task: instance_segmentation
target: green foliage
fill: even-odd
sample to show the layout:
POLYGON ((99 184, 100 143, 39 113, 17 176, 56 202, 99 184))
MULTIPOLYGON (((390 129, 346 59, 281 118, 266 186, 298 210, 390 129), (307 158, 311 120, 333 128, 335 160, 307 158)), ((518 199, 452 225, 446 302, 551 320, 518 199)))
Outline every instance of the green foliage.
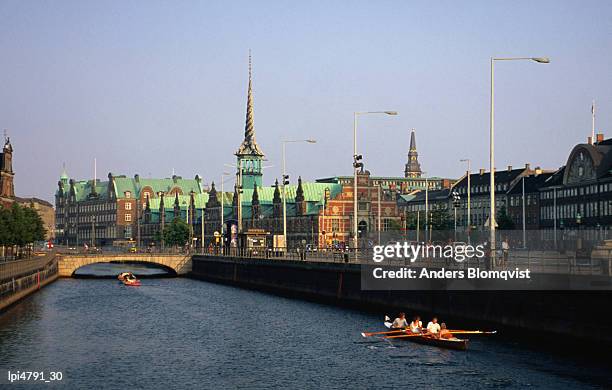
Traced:
MULTIPOLYGON (((447 230, 453 228, 453 220, 447 209, 443 207, 435 205, 432 205, 429 211, 429 223, 433 231, 434 230, 447 230)), ((417 212, 412 212, 407 215, 407 229, 412 230, 416 230, 417 224, 417 212)), ((418 218, 419 228, 423 231, 425 228, 425 212, 421 211, 418 218)))
POLYGON ((430 214, 431 218, 431 222, 432 230, 448 230, 452 228, 453 224, 453 220, 450 215, 448 209, 438 206, 434 206, 434 207, 430 214))
POLYGON ((418 221, 419 227, 422 231, 423 230, 425 226, 425 216, 424 212, 420 212, 418 218, 417 217, 417 212, 411 212, 407 214, 406 227, 409 230, 416 230, 417 226, 417 219, 418 221))
POLYGON ((498 227, 499 230, 510 230, 515 229, 515 225, 513 221, 507 213, 506 208, 505 206, 502 206, 498 212, 497 215, 496 220, 498 227))
POLYGON ((5 246, 9 246, 13 245, 22 246, 45 239, 46 231, 42 220, 36 211, 32 208, 20 206, 14 202, 11 208, 6 208, 0 207, 0 245, 5 246))
POLYGON ((402 230, 403 226, 401 221, 393 220, 389 220, 388 225, 388 231, 398 231, 402 230))
POLYGON ((166 226, 163 233, 163 237, 164 241, 167 246, 182 246, 186 244, 189 238, 189 227, 186 222, 179 218, 175 218, 170 225, 166 226))

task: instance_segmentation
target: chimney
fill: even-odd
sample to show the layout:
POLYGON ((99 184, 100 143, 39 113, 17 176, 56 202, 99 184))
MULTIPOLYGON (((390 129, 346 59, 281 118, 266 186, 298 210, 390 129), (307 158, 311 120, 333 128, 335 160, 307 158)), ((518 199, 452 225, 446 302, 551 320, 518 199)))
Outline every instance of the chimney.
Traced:
POLYGON ((542 172, 541 166, 540 168, 539 166, 535 168, 535 175, 537 176, 543 173, 542 172))
POLYGON ((176 184, 178 179, 178 176, 174 175, 172 177, 173 182, 176 184))
POLYGON ((484 168, 480 168, 479 171, 479 173, 481 176, 485 174, 485 170, 484 168))
POLYGON ((508 165, 507 169, 509 173, 511 170, 512 172, 512 165, 508 165))
POLYGON ((139 174, 135 174, 134 179, 136 183, 139 183, 139 174))
POLYGON ((587 139, 587 143, 590 145, 594 144, 593 143, 592 137, 589 136, 587 139))
POLYGON ((526 163, 525 166, 525 170, 530 170, 530 163, 526 163))
POLYGON ((603 141, 604 139, 604 135, 603 133, 600 133, 596 134, 596 142, 599 143, 603 141))

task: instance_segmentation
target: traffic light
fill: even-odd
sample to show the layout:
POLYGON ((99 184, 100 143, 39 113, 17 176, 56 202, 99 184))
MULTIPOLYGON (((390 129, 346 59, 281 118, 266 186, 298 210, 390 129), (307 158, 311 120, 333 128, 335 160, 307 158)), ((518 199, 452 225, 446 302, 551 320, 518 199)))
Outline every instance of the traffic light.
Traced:
POLYGON ((355 169, 362 168, 363 166, 363 162, 361 162, 362 158, 362 155, 354 155, 354 161, 353 165, 355 169))
POLYGON ((285 185, 289 185, 289 175, 283 175, 282 180, 282 184, 285 185))
POLYGON ((459 208, 460 204, 460 197, 458 193, 454 191, 452 192, 453 200, 453 207, 455 208, 459 208))

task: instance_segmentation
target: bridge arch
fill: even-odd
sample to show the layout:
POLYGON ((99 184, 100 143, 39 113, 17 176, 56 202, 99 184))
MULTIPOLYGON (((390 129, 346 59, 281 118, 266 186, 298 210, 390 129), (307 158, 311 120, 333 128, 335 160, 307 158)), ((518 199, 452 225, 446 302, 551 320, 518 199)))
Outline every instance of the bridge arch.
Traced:
POLYGON ((154 264, 173 271, 177 275, 184 275, 191 272, 191 255, 179 254, 63 254, 58 261, 59 273, 59 277, 72 277, 77 269, 90 264, 118 262, 132 262, 130 263, 154 264))

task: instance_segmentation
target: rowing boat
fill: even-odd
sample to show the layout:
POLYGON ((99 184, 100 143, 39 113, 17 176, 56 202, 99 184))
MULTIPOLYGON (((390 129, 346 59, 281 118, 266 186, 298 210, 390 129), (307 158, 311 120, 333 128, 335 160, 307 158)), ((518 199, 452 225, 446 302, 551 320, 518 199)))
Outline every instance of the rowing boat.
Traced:
MULTIPOLYGON (((469 340, 465 339, 460 339, 455 337, 448 339, 440 339, 425 335, 419 336, 414 336, 410 335, 410 337, 394 337, 397 339, 406 340, 421 344, 436 346, 442 348, 457 350, 466 350, 469 340)), ((387 321, 383 324, 390 330, 392 323, 387 321)))

